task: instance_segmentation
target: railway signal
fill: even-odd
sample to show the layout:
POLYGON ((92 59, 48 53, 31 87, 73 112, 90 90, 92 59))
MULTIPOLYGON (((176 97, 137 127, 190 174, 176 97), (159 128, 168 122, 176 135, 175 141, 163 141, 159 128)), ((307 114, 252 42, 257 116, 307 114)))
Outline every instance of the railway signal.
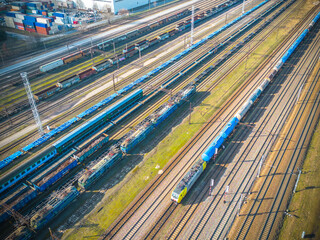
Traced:
POLYGON ((240 196, 238 208, 238 212, 237 215, 239 216, 242 203, 244 195, 242 193, 240 196))
POLYGON ((225 190, 224 197, 224 203, 226 203, 226 196, 229 191, 229 185, 227 185, 225 190))
POLYGON ((213 156, 213 161, 215 162, 218 151, 218 148, 215 149, 215 154, 213 156))
POLYGON ((299 172, 296 183, 295 184, 293 192, 294 194, 296 191, 296 190, 299 180, 301 174, 301 170, 299 170, 299 172))
POLYGON ((264 162, 264 157, 265 159, 264 155, 263 155, 260 160, 259 165, 257 176, 258 179, 260 176, 260 174, 263 162, 264 162))
POLYGON ((214 185, 214 179, 211 179, 210 184, 209 191, 209 195, 210 197, 212 193, 212 189, 214 185))

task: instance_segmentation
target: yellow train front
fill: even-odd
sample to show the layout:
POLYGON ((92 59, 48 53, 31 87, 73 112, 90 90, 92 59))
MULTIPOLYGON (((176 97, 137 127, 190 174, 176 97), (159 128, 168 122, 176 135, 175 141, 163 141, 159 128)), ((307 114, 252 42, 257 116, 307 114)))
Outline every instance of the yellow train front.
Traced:
POLYGON ((196 162, 191 168, 188 172, 178 184, 172 193, 171 200, 177 203, 180 203, 185 196, 187 192, 191 189, 192 186, 199 177, 204 170, 205 170, 207 163, 200 158, 196 162))

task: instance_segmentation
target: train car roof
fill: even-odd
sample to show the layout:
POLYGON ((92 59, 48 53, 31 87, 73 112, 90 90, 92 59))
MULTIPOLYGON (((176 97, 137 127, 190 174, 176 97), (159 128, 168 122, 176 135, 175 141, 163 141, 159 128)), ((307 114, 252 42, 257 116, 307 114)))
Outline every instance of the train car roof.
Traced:
POLYGON ((90 126, 96 122, 101 120, 103 118, 110 112, 111 112, 118 107, 120 103, 124 102, 131 98, 133 96, 142 92, 142 89, 138 89, 126 97, 125 97, 108 108, 96 116, 86 122, 68 134, 64 137, 60 139, 52 145, 55 146, 57 148, 59 148, 61 146, 71 138, 79 134, 90 126))
POLYGON ((27 168, 35 163, 40 159, 46 155, 50 152, 54 150, 54 146, 50 146, 40 153, 33 156, 30 156, 30 158, 25 159, 23 163, 8 170, 8 171, 1 175, 0 180, 0 186, 2 185, 14 177, 27 168))

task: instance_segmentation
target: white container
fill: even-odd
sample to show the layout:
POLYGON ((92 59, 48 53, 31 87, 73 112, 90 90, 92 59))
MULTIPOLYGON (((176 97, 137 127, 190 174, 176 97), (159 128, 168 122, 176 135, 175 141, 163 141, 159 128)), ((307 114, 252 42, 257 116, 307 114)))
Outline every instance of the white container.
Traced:
POLYGON ((15 18, 11 17, 5 16, 4 19, 5 17, 6 26, 11 28, 15 28, 14 19, 15 18))
POLYGON ((19 23, 23 23, 23 20, 19 18, 14 18, 14 22, 19 23))
POLYGON ((48 19, 44 18, 37 18, 37 22, 42 23, 49 25, 50 23, 50 21, 48 19))
POLYGON ((64 64, 62 59, 59 59, 57 60, 44 65, 40 66, 40 71, 42 72, 46 72, 58 67, 64 64))
POLYGON ((14 10, 15 10, 19 11, 20 9, 20 7, 18 6, 13 6, 12 4, 11 8, 14 10))
POLYGON ((25 14, 19 13, 21 14, 16 14, 16 18, 18 18, 22 20, 26 19, 25 18, 25 14))

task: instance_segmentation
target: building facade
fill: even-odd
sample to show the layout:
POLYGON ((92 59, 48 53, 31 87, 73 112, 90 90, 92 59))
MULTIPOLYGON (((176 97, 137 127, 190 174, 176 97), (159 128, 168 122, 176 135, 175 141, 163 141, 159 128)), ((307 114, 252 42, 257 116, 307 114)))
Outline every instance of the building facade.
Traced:
POLYGON ((155 4, 156 0, 73 0, 77 8, 84 9, 94 9, 102 11, 110 11, 116 14, 121 10, 126 10, 130 11, 132 9, 143 6, 147 6, 153 4, 155 4))

